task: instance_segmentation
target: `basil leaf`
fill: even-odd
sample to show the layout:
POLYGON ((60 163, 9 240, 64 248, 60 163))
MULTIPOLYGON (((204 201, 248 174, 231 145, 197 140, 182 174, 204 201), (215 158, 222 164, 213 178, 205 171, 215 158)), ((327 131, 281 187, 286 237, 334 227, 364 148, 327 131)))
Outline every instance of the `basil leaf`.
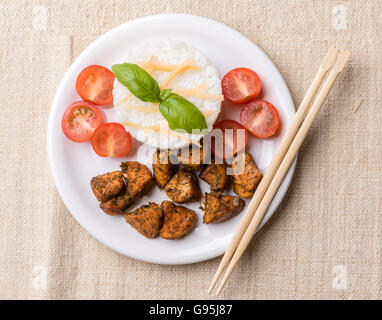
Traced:
POLYGON ((193 104, 189 101, 178 94, 166 92, 167 93, 160 95, 164 98, 159 105, 159 109, 164 118, 168 121, 169 126, 171 130, 182 129, 191 134, 193 129, 198 129, 200 130, 207 129, 207 125, 206 120, 204 116, 200 110, 193 104))
POLYGON ((143 101, 147 102, 151 102, 155 103, 160 101, 159 97, 160 89, 156 80, 152 78, 150 74, 137 65, 128 63, 121 64, 116 64, 112 66, 112 70, 114 74, 120 83, 125 86, 138 98, 143 101))

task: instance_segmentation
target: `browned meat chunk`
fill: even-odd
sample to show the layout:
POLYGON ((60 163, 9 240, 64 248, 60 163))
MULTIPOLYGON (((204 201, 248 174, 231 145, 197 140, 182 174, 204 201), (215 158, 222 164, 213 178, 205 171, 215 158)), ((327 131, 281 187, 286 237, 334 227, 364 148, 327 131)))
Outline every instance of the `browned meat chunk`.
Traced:
POLYGON ((124 213, 134 202, 134 201, 130 196, 127 191, 127 189, 125 189, 125 190, 122 194, 118 195, 100 203, 100 208, 106 213, 110 215, 119 215, 124 213))
POLYGON ((155 181, 159 188, 164 188, 169 180, 170 180, 175 173, 176 171, 176 165, 175 165, 171 163, 169 153, 171 151, 166 151, 156 150, 153 155, 153 169, 155 181))
POLYGON ((191 171, 198 171, 202 169, 203 167, 203 159, 204 161, 203 152, 203 148, 199 148, 195 145, 191 145, 191 146, 181 150, 181 153, 178 158, 180 163, 181 163, 186 170, 191 171))
POLYGON ((217 194, 211 193, 205 193, 205 204, 203 220, 205 224, 222 222, 235 216, 243 210, 244 206, 244 201, 240 198, 236 196, 224 195, 217 194))
POLYGON ((219 192, 223 192, 227 187, 229 183, 229 178, 226 173, 226 168, 227 168, 226 164, 219 164, 211 163, 200 173, 199 177, 203 180, 208 184, 209 184, 212 191, 219 192))
POLYGON ((104 174, 92 178, 90 183, 93 191, 98 201, 105 201, 119 194, 123 191, 124 187, 123 177, 120 171, 115 171, 104 174))
POLYGON ((171 240, 180 238, 188 234, 193 231, 196 225, 196 213, 189 209, 182 206, 178 206, 170 201, 163 201, 161 205, 163 210, 164 217, 163 226, 161 230, 160 234, 162 238, 171 240))
POLYGON ((132 212, 125 215, 126 222, 128 223, 133 227, 140 233, 146 237, 151 239, 159 236, 163 221, 163 212, 162 208, 155 203, 151 202, 147 205, 144 205, 132 212))
POLYGON ((142 196, 148 192, 152 187, 154 183, 154 180, 149 169, 144 165, 138 162, 132 161, 121 162, 122 173, 127 182, 127 190, 131 198, 136 199, 142 196))
POLYGON ((232 164, 233 174, 233 189, 236 194, 242 197, 247 199, 252 197, 262 177, 261 173, 258 169, 255 162, 252 157, 249 153, 246 152, 239 155, 233 160, 232 164))
POLYGON ((173 201, 177 203, 183 203, 195 201, 199 201, 201 194, 197 178, 193 173, 186 170, 183 168, 179 170, 167 184, 164 190, 169 198, 173 201))

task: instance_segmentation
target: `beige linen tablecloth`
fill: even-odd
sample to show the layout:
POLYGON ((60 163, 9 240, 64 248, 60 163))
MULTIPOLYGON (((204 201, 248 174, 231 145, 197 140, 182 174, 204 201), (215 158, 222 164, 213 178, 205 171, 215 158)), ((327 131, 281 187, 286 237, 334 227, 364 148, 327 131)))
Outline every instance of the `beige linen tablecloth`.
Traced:
POLYGON ((349 49, 352 54, 351 61, 335 85, 301 149, 293 182, 283 202, 271 220, 257 235, 244 255, 220 297, 229 299, 296 298, 310 299, 321 298, 337 299, 382 298, 382 126, 382 1, 236 1, 208 0, 92 1, 2 0, 0 4, 0 106, 0 155, 1 163, 0 218, 0 298, 44 298, 55 299, 90 298, 137 299, 210 298, 206 291, 220 259, 184 266, 163 266, 139 262, 112 251, 91 237, 72 217, 63 204, 54 186, 47 159, 46 134, 48 116, 54 94, 62 77, 72 62, 89 43, 115 26, 141 16, 170 12, 196 14, 220 21, 238 30, 262 48, 272 59, 286 80, 296 105, 300 103, 323 57, 330 46, 349 49))

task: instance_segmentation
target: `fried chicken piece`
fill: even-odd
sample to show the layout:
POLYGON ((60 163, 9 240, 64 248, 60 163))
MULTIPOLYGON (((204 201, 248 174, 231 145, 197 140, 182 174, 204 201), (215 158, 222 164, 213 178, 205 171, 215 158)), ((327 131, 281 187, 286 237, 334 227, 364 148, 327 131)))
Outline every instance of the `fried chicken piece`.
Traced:
POLYGON ((227 187, 229 183, 229 176, 227 176, 226 171, 227 166, 223 162, 223 164, 210 163, 199 175, 199 177, 203 180, 208 184, 209 184, 212 191, 219 192, 223 192, 227 187))
POLYGON ((155 203, 151 201, 148 205, 144 205, 132 212, 126 214, 125 217, 127 223, 128 223, 144 236, 150 239, 158 237, 163 223, 163 212, 162 208, 155 203))
POLYGON ((203 153, 203 148, 199 148, 194 145, 190 145, 192 146, 187 147, 187 149, 182 149, 178 159, 185 169, 189 171, 200 171, 203 167, 204 158, 203 153))
POLYGON ((124 185, 122 173, 118 171, 111 172, 93 177, 90 182, 92 190, 98 201, 105 201, 116 195, 120 194, 123 190, 125 186, 124 185))
POLYGON ((182 206, 178 206, 171 202, 164 200, 161 204, 163 211, 164 219, 162 228, 160 234, 162 238, 170 240, 180 238, 188 234, 193 231, 196 225, 196 213, 192 210, 189 209, 182 206))
POLYGON ((109 215, 118 215, 122 214, 134 203, 134 199, 130 196, 127 190, 127 188, 125 188, 125 190, 122 194, 118 195, 100 203, 100 207, 103 211, 109 215))
POLYGON ((233 175, 233 189, 235 193, 241 197, 248 199, 252 197, 262 177, 261 173, 258 169, 255 162, 252 157, 249 153, 246 152, 239 155, 234 159, 232 163, 233 175))
POLYGON ((207 224, 212 223, 216 223, 224 221, 233 217, 240 213, 243 209, 245 204, 243 199, 236 196, 224 195, 213 193, 205 193, 205 206, 204 210, 203 223, 207 224))
POLYGON ((201 193, 197 178, 193 173, 186 170, 183 168, 179 170, 167 184, 164 190, 169 198, 176 203, 180 203, 179 204, 188 202, 197 201, 201 198, 201 193))
POLYGON ((154 180, 149 169, 144 165, 138 162, 134 161, 127 161, 121 163, 122 174, 126 180, 128 195, 135 200, 146 194, 151 189, 154 184, 154 180))
POLYGON ((164 188, 168 182, 176 172, 176 165, 172 164, 171 161, 169 154, 170 151, 165 151, 157 149, 154 153, 153 156, 153 170, 155 181, 159 188, 164 188))

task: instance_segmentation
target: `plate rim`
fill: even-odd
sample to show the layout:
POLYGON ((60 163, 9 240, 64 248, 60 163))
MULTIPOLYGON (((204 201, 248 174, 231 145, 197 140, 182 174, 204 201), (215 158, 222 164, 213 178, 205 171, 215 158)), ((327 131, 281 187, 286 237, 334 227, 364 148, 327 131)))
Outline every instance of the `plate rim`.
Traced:
MULTIPOLYGON (((63 189, 56 171, 53 157, 53 138, 51 134, 54 120, 54 111, 58 103, 58 100, 63 90, 64 85, 72 72, 72 70, 76 68, 81 56, 85 55, 95 47, 99 43, 108 37, 129 25, 133 25, 139 23, 156 19, 160 19, 174 17, 178 17, 188 19, 193 19, 217 25, 228 30, 245 41, 249 43, 256 48, 261 55, 270 62, 270 66, 273 70, 282 80, 280 84, 288 100, 287 103, 292 105, 295 113, 296 109, 288 87, 283 77, 268 55, 253 42, 241 33, 233 28, 221 22, 212 19, 190 14, 185 14, 168 13, 164 14, 149 15, 131 20, 116 26, 112 29, 103 34, 89 44, 74 60, 65 73, 58 86, 53 99, 49 113, 47 132, 47 144, 48 160, 54 183, 59 195, 65 206, 72 216, 83 229, 94 238, 105 246, 120 254, 139 261, 150 263, 168 265, 180 265, 196 263, 209 260, 218 257, 224 253, 228 243, 212 251, 179 261, 166 261, 155 259, 148 257, 143 258, 132 254, 127 254, 121 251, 110 243, 106 243, 93 233, 71 212, 75 211, 69 201, 65 200, 63 189)), ((279 193, 281 199, 269 216, 265 216, 262 221, 256 232, 260 230, 274 214, 283 200, 290 186, 294 174, 297 161, 297 154, 282 182, 286 184, 285 188, 279 193)))

